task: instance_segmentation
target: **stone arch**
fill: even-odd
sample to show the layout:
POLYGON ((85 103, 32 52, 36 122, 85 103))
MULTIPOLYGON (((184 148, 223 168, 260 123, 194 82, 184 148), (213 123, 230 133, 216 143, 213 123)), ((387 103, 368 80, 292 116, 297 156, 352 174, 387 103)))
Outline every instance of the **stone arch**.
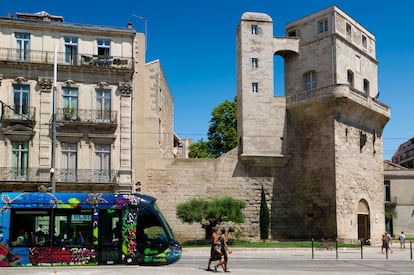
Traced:
POLYGON ((368 202, 364 199, 361 199, 358 203, 357 209, 357 213, 358 219, 357 217, 358 225, 357 223, 358 231, 358 239, 363 241, 366 242, 370 239, 370 210, 368 202))

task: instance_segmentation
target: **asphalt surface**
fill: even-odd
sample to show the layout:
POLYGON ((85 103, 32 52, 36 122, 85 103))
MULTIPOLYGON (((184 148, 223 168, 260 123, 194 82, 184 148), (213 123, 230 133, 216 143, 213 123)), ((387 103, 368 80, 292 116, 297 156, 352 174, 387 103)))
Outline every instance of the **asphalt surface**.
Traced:
MULTIPOLYGON (((245 249, 235 248, 229 258, 229 274, 257 274, 261 275, 276 274, 296 275, 333 274, 341 275, 346 274, 376 274, 380 275, 401 274, 414 274, 414 264, 412 253, 409 247, 402 251, 394 244, 393 253, 382 254, 379 246, 364 246, 361 254, 361 249, 357 249, 321 250, 301 249, 245 249)), ((108 266, 57 266, 0 268, 0 275, 27 275, 31 274, 48 275, 53 274, 64 275, 75 274, 90 275, 117 274, 121 275, 144 274, 153 275, 176 274, 184 275, 191 274, 215 274, 206 270, 208 258, 209 248, 185 249, 181 260, 173 265, 154 267, 120 265, 108 266)), ((221 268, 217 273, 225 274, 221 268)))

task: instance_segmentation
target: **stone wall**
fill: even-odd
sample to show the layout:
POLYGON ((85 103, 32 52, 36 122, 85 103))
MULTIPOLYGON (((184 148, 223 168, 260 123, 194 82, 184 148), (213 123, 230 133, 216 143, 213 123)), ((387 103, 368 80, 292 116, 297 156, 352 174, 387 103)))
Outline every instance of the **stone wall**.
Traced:
POLYGON ((147 168, 146 183, 142 185, 142 192, 157 197, 157 203, 172 228, 175 235, 179 241, 194 239, 203 239, 205 235, 204 229, 202 229, 200 224, 185 224, 176 218, 176 208, 177 204, 188 201, 193 198, 205 198, 209 199, 218 197, 229 196, 241 200, 246 201, 247 206, 244 210, 246 217, 245 223, 239 225, 227 224, 224 226, 231 226, 237 228, 237 237, 248 239, 257 239, 259 236, 259 221, 261 190, 262 184, 266 190, 268 202, 272 201, 273 176, 267 171, 264 176, 258 176, 263 173, 262 168, 253 169, 243 166, 238 160, 236 148, 220 158, 216 159, 187 159, 157 160, 152 163, 147 163, 147 168))

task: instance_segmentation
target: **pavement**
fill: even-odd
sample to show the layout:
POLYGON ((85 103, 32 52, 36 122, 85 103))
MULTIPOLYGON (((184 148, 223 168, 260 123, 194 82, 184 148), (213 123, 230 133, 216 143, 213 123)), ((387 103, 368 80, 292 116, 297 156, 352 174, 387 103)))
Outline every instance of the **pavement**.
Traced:
MULTIPOLYGON (((308 248, 273 248, 257 249, 233 248, 229 261, 230 274, 238 275, 247 274, 257 274, 261 275, 274 274, 299 275, 332 274, 379 274, 383 275, 396 274, 414 274, 414 264, 412 252, 409 247, 402 251, 394 244, 393 253, 383 254, 379 246, 364 246, 362 250, 358 248, 341 248, 337 250, 312 250, 308 248)), ((205 270, 208 258, 209 248, 184 248, 182 259, 173 265, 154 267, 121 265, 107 266, 56 266, 34 267, 0 267, 0 275, 27 275, 31 274, 46 275, 72 275, 76 274, 89 275, 117 274, 122 275, 142 274, 149 275, 167 275, 175 274, 184 275, 211 274, 205 270)))

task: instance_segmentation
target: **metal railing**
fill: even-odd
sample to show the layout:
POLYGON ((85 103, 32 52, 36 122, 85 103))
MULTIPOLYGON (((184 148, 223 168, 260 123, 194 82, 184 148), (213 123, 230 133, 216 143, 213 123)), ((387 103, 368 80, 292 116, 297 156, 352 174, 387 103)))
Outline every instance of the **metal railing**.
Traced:
MULTIPOLYGON (((117 170, 89 169, 55 169, 55 175, 56 181, 62 183, 117 183, 117 170)), ((0 170, 0 181, 13 181, 42 182, 46 182, 50 181, 50 176, 49 169, 45 168, 24 168, 2 167, 0 170)))
MULTIPOLYGON (((105 68, 128 69, 133 69, 133 57, 107 56, 95 55, 86 53, 72 54, 61 52, 57 53, 57 63, 60 65, 79 66, 100 67, 105 68)), ((0 48, 0 61, 24 62, 29 63, 54 64, 54 51, 23 50, 14 48, 0 48)))
POLYGON ((100 123, 117 123, 117 111, 105 110, 80 109, 68 108, 56 108, 56 122, 74 121, 99 124, 100 123))
POLYGON ((9 108, 6 108, 2 105, 1 120, 6 120, 27 121, 35 121, 36 119, 36 115, 35 117, 36 112, 36 108, 35 107, 21 108, 22 109, 17 108, 13 110, 9 108))

